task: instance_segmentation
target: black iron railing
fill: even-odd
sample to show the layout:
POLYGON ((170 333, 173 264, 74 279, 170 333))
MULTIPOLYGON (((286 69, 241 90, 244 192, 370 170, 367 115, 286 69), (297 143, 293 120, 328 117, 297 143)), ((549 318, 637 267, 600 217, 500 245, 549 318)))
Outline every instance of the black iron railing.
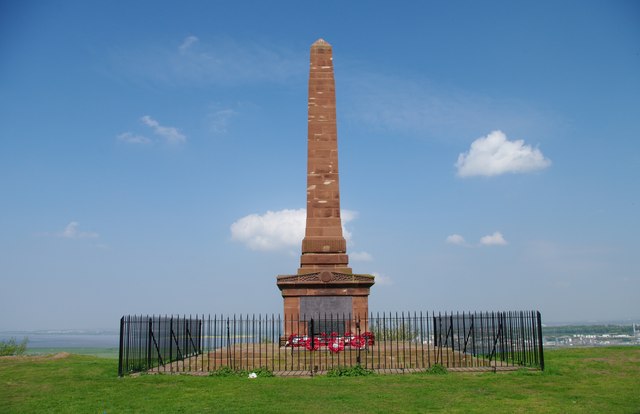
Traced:
POLYGON ((119 375, 126 373, 139 372, 148 370, 178 361, 189 361, 189 358, 203 353, 203 318, 163 316, 125 316, 121 318, 120 329, 119 364, 119 375))
POLYGON ((451 369, 480 370, 510 369, 520 367, 544 369, 544 362, 540 313, 535 311, 517 311, 513 312, 485 312, 427 313, 419 312, 375 313, 363 318, 350 315, 316 315, 284 318, 278 315, 202 316, 126 316, 121 319, 120 336, 119 375, 144 371, 167 372, 209 372, 225 367, 240 370, 264 368, 282 375, 297 375, 321 372, 338 367, 359 365, 372 370, 395 372, 407 372, 424 370, 438 364, 451 369))

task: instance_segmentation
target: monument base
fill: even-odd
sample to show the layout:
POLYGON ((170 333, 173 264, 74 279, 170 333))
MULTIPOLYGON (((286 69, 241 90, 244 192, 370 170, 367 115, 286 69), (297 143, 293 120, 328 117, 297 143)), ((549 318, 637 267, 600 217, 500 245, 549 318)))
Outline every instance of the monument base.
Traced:
POLYGON ((327 270, 296 275, 281 275, 277 277, 277 286, 281 291, 284 301, 285 335, 288 336, 294 333, 301 335, 307 335, 308 323, 313 317, 318 332, 336 332, 341 334, 347 331, 355 331, 357 322, 361 319, 368 319, 368 299, 375 277, 367 274, 353 274, 343 273, 327 270))

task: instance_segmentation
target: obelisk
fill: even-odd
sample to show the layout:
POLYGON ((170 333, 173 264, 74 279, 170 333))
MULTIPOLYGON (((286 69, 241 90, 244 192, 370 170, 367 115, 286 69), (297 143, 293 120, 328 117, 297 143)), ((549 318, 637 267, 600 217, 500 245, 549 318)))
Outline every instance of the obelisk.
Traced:
POLYGON ((315 319, 314 331, 343 332, 361 327, 360 321, 367 318, 369 289, 374 283, 374 276, 367 274, 354 274, 349 266, 346 244, 342 231, 339 184, 335 86, 332 46, 321 38, 311 45, 308 105, 307 197, 305 236, 303 240, 300 267, 295 275, 280 275, 276 280, 284 300, 285 334, 307 332, 306 322, 315 319))
POLYGON ((310 273, 319 269, 329 269, 345 273, 353 273, 348 266, 348 256, 346 252, 346 241, 342 233, 339 185, 335 85, 332 52, 332 46, 320 38, 312 45, 310 55, 310 71, 308 89, 308 141, 306 228, 302 246, 301 264, 298 274, 310 273))

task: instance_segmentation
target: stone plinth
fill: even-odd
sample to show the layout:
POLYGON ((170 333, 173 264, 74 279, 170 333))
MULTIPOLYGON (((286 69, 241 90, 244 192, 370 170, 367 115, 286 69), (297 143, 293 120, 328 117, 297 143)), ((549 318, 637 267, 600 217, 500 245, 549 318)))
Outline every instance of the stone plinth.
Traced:
POLYGON ((305 321, 315 319, 334 318, 344 319, 352 322, 344 329, 355 331, 355 321, 368 318, 368 298, 371 287, 374 283, 374 276, 365 274, 342 273, 325 270, 320 272, 309 273, 302 275, 282 275, 277 277, 277 284, 282 293, 284 304, 285 336, 295 333, 303 335, 307 333, 305 321))

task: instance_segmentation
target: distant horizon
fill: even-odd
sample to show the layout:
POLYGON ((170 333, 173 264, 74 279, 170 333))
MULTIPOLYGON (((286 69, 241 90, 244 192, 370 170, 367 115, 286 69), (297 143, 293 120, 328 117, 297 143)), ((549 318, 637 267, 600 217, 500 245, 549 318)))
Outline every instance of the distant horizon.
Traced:
MULTIPOLYGON (((119 334, 119 328, 114 329, 110 328, 52 328, 48 329, 19 330, 4 330, 0 329, 0 337, 10 334, 25 334, 27 333, 35 334, 72 335, 90 335, 113 334, 119 334)), ((542 327, 569 326, 573 325, 578 326, 605 325, 640 325, 640 318, 636 318, 593 321, 545 321, 543 314, 542 327)), ((205 314, 205 318, 209 315, 205 314)))

